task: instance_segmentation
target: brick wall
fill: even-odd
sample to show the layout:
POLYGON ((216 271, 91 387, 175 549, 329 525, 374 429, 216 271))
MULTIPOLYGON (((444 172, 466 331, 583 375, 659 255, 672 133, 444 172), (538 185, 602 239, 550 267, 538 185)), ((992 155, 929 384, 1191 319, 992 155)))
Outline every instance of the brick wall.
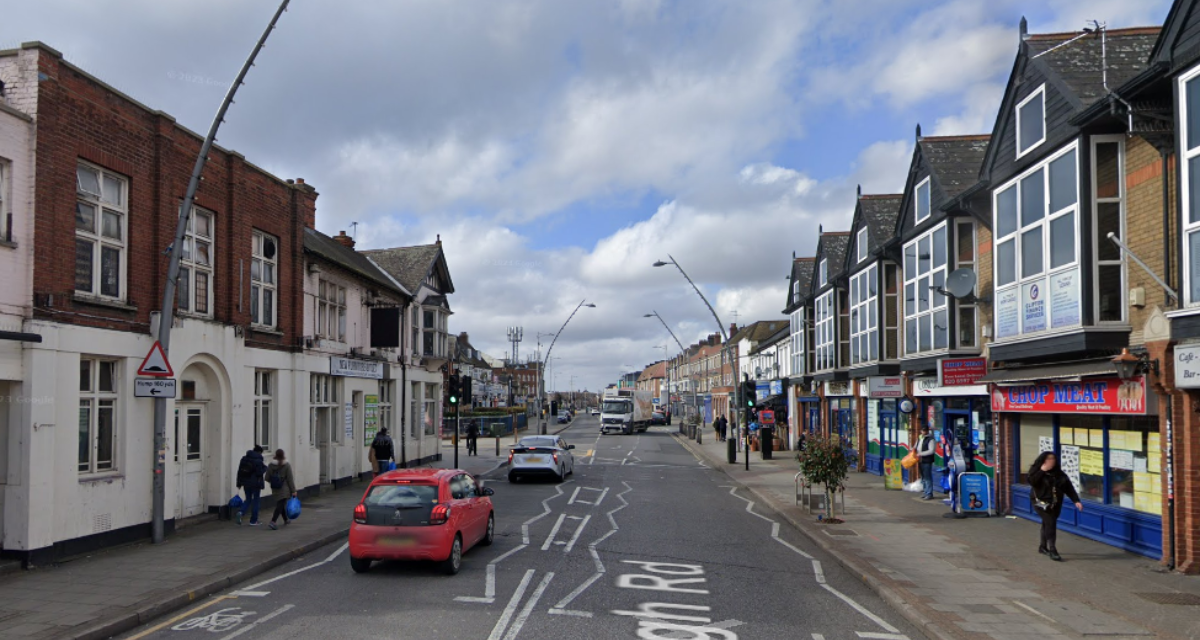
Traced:
MULTIPOLYGON (((1126 161, 1125 178, 1126 200, 1126 242, 1130 249, 1160 277, 1174 273, 1178 257, 1173 243, 1170 269, 1164 269, 1163 234, 1163 181, 1161 157, 1158 150, 1141 138, 1126 138, 1126 161)), ((1126 261, 1127 292, 1136 288, 1145 289, 1145 307, 1129 306, 1127 313, 1133 329, 1130 341, 1131 345, 1141 344, 1144 325, 1156 307, 1163 308, 1167 297, 1162 288, 1140 267, 1131 261, 1126 261)), ((1172 197, 1169 237, 1175 237, 1176 229, 1175 211, 1172 197)), ((1171 156, 1169 171, 1174 175, 1174 157, 1171 156)), ((1173 282, 1173 287, 1178 290, 1181 285, 1173 282)), ((1099 242, 1110 242, 1106 238, 1099 242)))
MULTIPOLYGON (((56 52, 43 48, 37 57, 41 81, 37 83, 37 239, 34 285, 36 316, 63 322, 122 330, 147 331, 151 314, 160 304, 167 262, 164 251, 173 242, 176 215, 202 141, 163 112, 150 110, 62 60, 56 52), (80 159, 125 176, 129 183, 124 307, 96 304, 74 297, 74 262, 62 256, 74 256, 75 167, 80 159)), ((248 332, 247 343, 259 347, 294 349, 303 324, 302 253, 303 226, 314 221, 317 192, 307 184, 285 182, 248 163, 236 152, 213 148, 195 203, 215 213, 213 296, 213 319, 219 322, 248 326, 252 229, 262 230, 279 238, 278 332, 248 332)))

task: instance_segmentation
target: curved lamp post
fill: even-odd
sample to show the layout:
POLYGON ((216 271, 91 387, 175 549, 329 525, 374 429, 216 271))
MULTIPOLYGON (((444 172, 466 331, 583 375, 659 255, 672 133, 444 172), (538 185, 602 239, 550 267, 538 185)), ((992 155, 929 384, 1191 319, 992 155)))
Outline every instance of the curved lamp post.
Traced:
MULTIPOLYGON (((726 361, 730 364, 733 375, 733 382, 735 390, 735 401, 739 412, 743 410, 743 403, 736 364, 729 353, 729 336, 723 323, 712 306, 694 282, 672 256, 668 254, 669 261, 660 260, 653 263, 653 267, 661 267, 669 264, 675 266, 693 288, 696 293, 705 304, 713 317, 723 338, 722 357, 722 371, 726 361)), ((730 464, 736 462, 736 439, 728 439, 727 459, 730 464)), ((747 440, 745 448, 746 469, 749 470, 749 449, 747 440)))
MULTIPOLYGON (((545 361, 548 362, 554 345, 564 329, 577 312, 584 307, 594 308, 597 306, 593 303, 588 303, 586 299, 581 301, 568 317, 555 335, 550 344, 545 355, 545 361)), ((539 433, 543 435, 546 433, 546 423, 542 415, 543 394, 539 391, 539 433)), ((540 388, 544 389, 544 381, 540 370, 538 379, 540 388)))
MULTIPOLYGON (((675 341, 679 347, 682 355, 686 354, 686 350, 680 341, 656 310, 651 313, 643 315, 644 318, 656 317, 675 341)), ((693 397, 697 417, 699 417, 699 409, 697 389, 693 388, 693 397)), ((667 369, 668 381, 668 409, 670 406, 670 402, 671 396, 669 375, 669 362, 667 369)), ((681 419, 680 426, 680 432, 682 433, 684 428, 681 419)))

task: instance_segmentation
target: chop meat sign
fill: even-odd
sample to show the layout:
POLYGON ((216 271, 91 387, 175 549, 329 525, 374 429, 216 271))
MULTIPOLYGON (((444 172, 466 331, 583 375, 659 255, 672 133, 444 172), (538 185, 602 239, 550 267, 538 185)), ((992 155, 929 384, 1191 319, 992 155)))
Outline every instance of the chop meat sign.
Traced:
MULTIPOLYGON (((611 612, 615 615, 628 616, 638 620, 637 638, 644 640, 664 640, 668 638, 690 640, 738 640, 737 634, 714 624, 711 618, 700 614, 711 611, 710 607, 702 605, 656 602, 643 602, 633 611, 618 610, 611 612)), ((637 566, 642 572, 619 575, 616 585, 621 588, 647 590, 677 594, 698 595, 709 595, 709 591, 703 587, 706 582, 703 566, 699 565, 626 560, 622 563, 637 566)))
POLYGON ((1144 377, 1128 380, 1106 379, 1072 382, 1052 382, 1024 385, 994 387, 992 395, 993 411, 1039 412, 1054 413, 1095 413, 1144 414, 1146 394, 1144 377))

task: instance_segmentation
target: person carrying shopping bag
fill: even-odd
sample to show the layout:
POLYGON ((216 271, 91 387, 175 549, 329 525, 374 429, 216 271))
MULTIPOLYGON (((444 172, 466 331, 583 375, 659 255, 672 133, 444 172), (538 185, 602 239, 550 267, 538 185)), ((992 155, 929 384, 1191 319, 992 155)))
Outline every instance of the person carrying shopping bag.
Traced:
POLYGON ((289 498, 293 498, 297 496, 292 467, 286 460, 284 449, 277 449, 273 459, 267 469, 267 479, 272 491, 272 496, 275 500, 275 509, 271 520, 268 525, 270 529, 277 530, 277 520, 282 516, 284 525, 290 524, 286 508, 286 504, 289 498))

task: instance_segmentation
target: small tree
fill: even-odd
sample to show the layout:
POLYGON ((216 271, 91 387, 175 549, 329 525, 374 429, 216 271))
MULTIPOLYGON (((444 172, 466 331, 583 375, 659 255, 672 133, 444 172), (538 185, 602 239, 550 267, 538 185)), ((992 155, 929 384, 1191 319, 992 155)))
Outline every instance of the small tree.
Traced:
POLYGON ((833 502, 836 492, 844 489, 851 461, 848 457, 841 441, 837 436, 815 436, 807 439, 805 449, 797 454, 800 469, 809 483, 823 485, 825 493, 825 517, 832 522, 838 522, 833 517, 833 502))

